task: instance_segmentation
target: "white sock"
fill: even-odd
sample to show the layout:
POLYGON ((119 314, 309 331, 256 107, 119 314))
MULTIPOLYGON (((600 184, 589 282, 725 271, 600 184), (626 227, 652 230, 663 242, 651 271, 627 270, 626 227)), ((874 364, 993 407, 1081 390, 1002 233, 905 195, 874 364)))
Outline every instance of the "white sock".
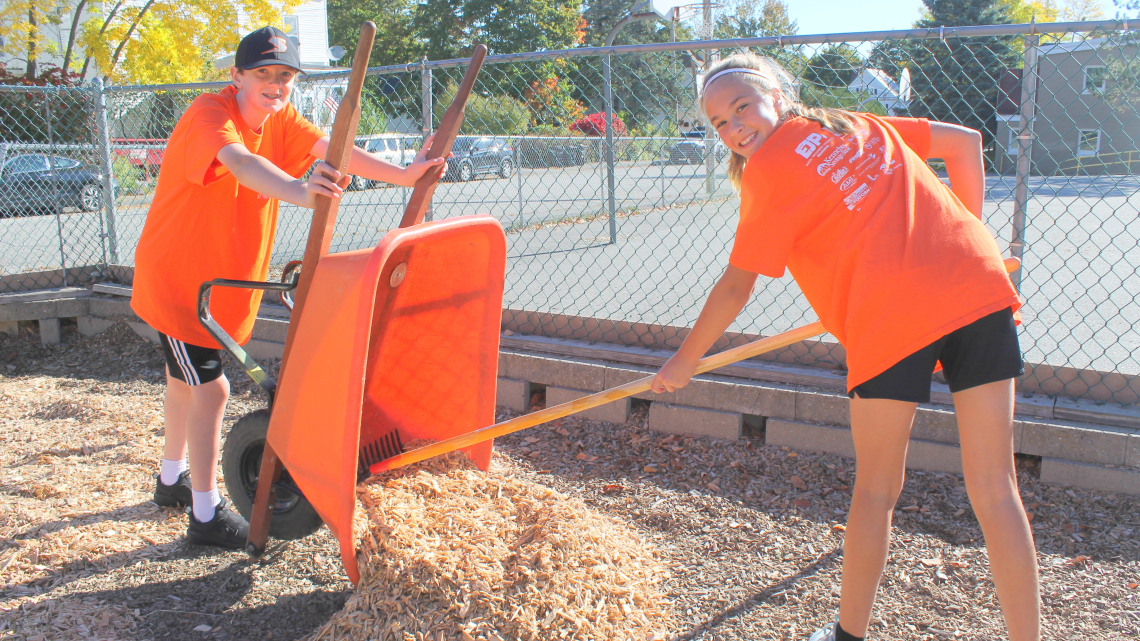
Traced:
POLYGON ((205 492, 192 491, 193 503, 193 512, 194 516, 199 522, 204 523, 213 519, 215 515, 215 508, 221 502, 220 493, 216 487, 213 490, 205 492))
POLYGON ((175 484, 182 472, 188 469, 188 464, 185 458, 178 460, 172 460, 163 458, 160 469, 160 481, 165 485, 170 486, 175 484))

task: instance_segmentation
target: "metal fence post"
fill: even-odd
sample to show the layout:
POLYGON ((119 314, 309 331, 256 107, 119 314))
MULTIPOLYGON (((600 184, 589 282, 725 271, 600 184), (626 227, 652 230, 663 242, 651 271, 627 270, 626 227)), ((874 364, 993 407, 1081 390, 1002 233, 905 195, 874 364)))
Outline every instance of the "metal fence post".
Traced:
MULTIPOLYGON (((432 69, 426 67, 427 60, 426 55, 421 61, 421 67, 422 71, 421 78, 422 123, 421 128, 423 136, 423 142, 421 148, 426 145, 427 140, 433 130, 433 95, 432 91, 433 75, 432 69)), ((425 212, 424 221, 431 221, 433 217, 433 208, 429 202, 425 212)))
POLYGON ((606 53, 603 60, 603 68, 604 84, 603 88, 605 107, 607 182, 607 197, 610 244, 616 244, 616 206, 615 183, 615 168, 613 134, 613 126, 614 122, 611 59, 611 54, 606 53))
POLYGON ((116 202, 114 190, 114 178, 107 111, 106 97, 102 79, 97 77, 92 80, 92 95, 94 106, 97 141, 97 148, 102 179, 105 226, 104 238, 106 242, 106 250, 110 257, 110 264, 120 265, 117 245, 116 222, 116 202))
MULTIPOLYGON (((1025 49, 1022 76, 1020 115, 1016 164, 1016 181, 1014 193, 1014 210, 1012 218, 1010 249, 1011 256, 1023 261, 1025 242, 1025 232, 1029 191, 1028 181, 1032 163, 1032 155, 1035 138, 1033 131, 1033 122, 1035 115, 1035 95, 1037 83, 1037 48, 1039 37, 1035 34, 1024 35, 1025 49)), ((1022 266, 1011 275, 1012 282, 1019 291, 1025 267, 1022 261, 1022 266)))
MULTIPOLYGON (((521 168, 522 163, 518 162, 519 157, 516 152, 515 171, 517 175, 518 204, 519 212, 519 232, 525 226, 524 211, 523 188, 523 182, 521 168)), ((516 143, 516 150, 523 145, 516 143)))
MULTIPOLYGON (((56 217, 59 249, 63 276, 63 283, 66 288, 69 284, 62 220, 62 208, 59 196, 59 187, 55 174, 55 157, 53 153, 54 142, 53 116, 51 106, 51 87, 44 86, 43 90, 44 102, 44 114, 48 147, 48 155, 49 173, 52 184, 52 209, 56 217)), ((55 91, 58 95, 58 87, 55 91)))

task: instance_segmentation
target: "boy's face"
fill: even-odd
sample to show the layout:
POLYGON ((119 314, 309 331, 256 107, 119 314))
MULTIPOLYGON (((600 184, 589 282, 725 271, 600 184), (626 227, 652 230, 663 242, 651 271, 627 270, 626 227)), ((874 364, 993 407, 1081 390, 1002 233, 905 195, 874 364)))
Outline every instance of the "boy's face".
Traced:
POLYGON ((725 145, 734 152, 748 158, 756 152, 779 125, 782 96, 778 90, 771 93, 764 92, 743 78, 744 74, 732 74, 717 79, 706 90, 704 100, 707 115, 725 145))
POLYGON ((297 70, 285 65, 267 65, 248 70, 241 70, 236 67, 231 67, 231 78, 238 91, 239 100, 261 112, 268 114, 277 113, 288 104, 290 95, 296 80, 297 70))

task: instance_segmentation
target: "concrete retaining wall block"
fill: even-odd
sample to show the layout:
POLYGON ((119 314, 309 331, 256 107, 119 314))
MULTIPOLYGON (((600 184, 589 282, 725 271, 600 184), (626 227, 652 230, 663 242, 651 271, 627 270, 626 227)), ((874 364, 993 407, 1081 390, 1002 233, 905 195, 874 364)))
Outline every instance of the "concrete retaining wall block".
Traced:
POLYGON ((92 336, 100 333, 111 327, 114 323, 111 321, 96 317, 88 316, 81 316, 77 318, 77 329, 80 334, 84 336, 92 336))
MULTIPOLYGON (((575 415, 588 419, 618 424, 625 424, 628 420, 631 407, 631 400, 629 397, 580 412, 575 415)), ((572 401, 589 395, 591 392, 552 386, 547 386, 546 391, 546 406, 550 407, 572 401)))
POLYGON ((800 390, 796 392, 795 420, 809 422, 840 426, 850 426, 850 402, 846 394, 840 394, 817 391, 800 390))
MULTIPOLYGON (((787 447, 798 450, 830 453, 855 459, 855 451, 850 428, 773 419, 768 419, 766 427, 766 444, 787 447)), ((961 473, 960 449, 952 445, 923 440, 911 439, 908 446, 907 469, 961 473)))
POLYGON ((510 352, 501 352, 499 360, 499 373, 505 377, 517 380, 523 380, 543 384, 585 390, 592 392, 604 390, 604 366, 573 359, 540 356, 510 352))
POLYGON ((1135 494, 1140 494, 1140 471, 1124 468, 1112 468, 1043 457, 1041 471, 1041 482, 1059 485, 1070 485, 1095 490, 1135 494))
POLYGON ((739 440, 742 429, 742 414, 680 406, 655 402, 650 405, 649 420, 649 428, 655 431, 673 434, 697 436, 708 436, 728 440, 739 440))
MULTIPOLYGON (((651 376, 657 372, 656 368, 627 365, 607 365, 605 368, 603 389, 609 389, 651 376)), ((638 399, 669 404, 679 404, 678 397, 679 392, 658 394, 651 391, 647 391, 630 397, 638 399)))
POLYGON ((43 345, 59 344, 61 341, 61 334, 59 318, 42 318, 38 320, 41 340, 43 345))
POLYGON ((803 451, 813 451, 830 453, 854 459, 855 453, 850 429, 840 427, 783 420, 769 418, 766 423, 766 432, 765 441, 767 445, 781 446, 803 451))
POLYGON ((1052 458, 1063 458, 1068 461, 1101 464, 1124 465, 1130 430, 1106 426, 1093 429, 1081 426, 1024 421, 1020 453, 1052 458))
POLYGON ((531 382, 499 377, 497 381, 496 396, 496 405, 504 407, 517 412, 525 412, 529 411, 531 391, 531 382))

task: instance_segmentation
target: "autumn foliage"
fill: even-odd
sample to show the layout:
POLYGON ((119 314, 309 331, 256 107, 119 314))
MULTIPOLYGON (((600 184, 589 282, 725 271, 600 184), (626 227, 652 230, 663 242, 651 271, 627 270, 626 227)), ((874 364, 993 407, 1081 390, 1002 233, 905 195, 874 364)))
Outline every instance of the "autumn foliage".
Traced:
MULTIPOLYGON (((572 132, 577 131, 589 136, 604 136, 606 133, 606 121, 605 114, 601 113, 593 113, 572 123, 569 128, 572 132)), ((615 135, 627 135, 628 131, 624 123, 618 116, 613 115, 613 131, 615 135)))

